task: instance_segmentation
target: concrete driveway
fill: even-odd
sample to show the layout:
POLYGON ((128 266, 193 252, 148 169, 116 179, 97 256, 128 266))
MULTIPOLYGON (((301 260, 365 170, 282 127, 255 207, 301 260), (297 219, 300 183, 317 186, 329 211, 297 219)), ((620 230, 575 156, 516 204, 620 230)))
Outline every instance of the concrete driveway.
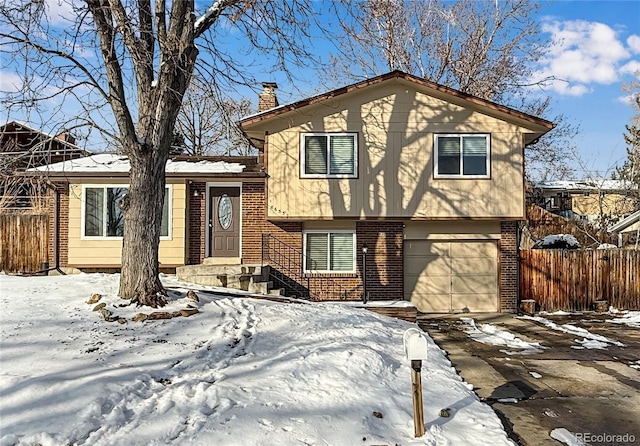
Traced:
MULTIPOLYGON (((467 314, 445 315, 420 315, 418 323, 448 355, 453 365, 465 380, 473 385, 478 396, 493 407, 515 442, 524 445, 552 445, 563 444, 549 437, 553 429, 564 428, 589 440, 586 444, 640 444, 640 371, 631 367, 631 363, 640 360, 640 329, 608 322, 611 316, 596 315, 566 316, 543 316, 558 325, 570 324, 619 342, 625 346, 609 345, 604 349, 589 349, 577 342, 581 337, 555 330, 533 320, 521 319, 509 314, 467 314), (529 342, 539 342, 545 348, 533 354, 519 354, 502 346, 491 345, 472 340, 465 331, 466 325, 459 317, 474 318, 478 324, 490 324, 529 342)), ((428 380, 423 384, 428 392, 428 380)))

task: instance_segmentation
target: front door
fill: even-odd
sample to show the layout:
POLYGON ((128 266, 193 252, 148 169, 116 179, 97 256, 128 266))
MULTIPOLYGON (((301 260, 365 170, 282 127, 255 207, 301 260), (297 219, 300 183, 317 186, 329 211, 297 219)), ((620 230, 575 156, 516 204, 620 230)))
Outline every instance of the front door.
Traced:
POLYGON ((209 257, 240 257, 240 251, 239 247, 240 241, 240 187, 210 187, 210 200, 209 204, 210 208, 209 233, 209 257))

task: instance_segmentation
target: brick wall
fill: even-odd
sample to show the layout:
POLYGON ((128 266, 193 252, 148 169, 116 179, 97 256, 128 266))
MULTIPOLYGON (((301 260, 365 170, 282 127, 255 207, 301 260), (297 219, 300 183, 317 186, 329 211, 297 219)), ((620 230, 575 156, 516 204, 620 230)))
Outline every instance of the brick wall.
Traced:
POLYGON ((403 299, 403 288, 404 284, 403 271, 403 222, 371 221, 357 221, 356 226, 356 232, 359 276, 361 277, 362 265, 362 248, 365 243, 368 247, 366 276, 367 280, 367 293, 370 300, 383 299, 403 299))
POLYGON ((187 264, 200 264, 205 257, 206 241, 206 182, 193 182, 188 184, 187 191, 188 202, 187 205, 187 218, 188 220, 186 237, 188 241, 187 251, 187 264), (193 196, 197 190, 199 196, 193 196))
POLYGON ((56 205, 58 206, 58 258, 60 267, 66 267, 68 264, 68 250, 69 228, 69 187, 68 183, 55 183, 54 186, 58 192, 58 203, 56 203, 55 193, 52 189, 50 192, 49 207, 49 230, 48 255, 50 267, 56 266, 55 249, 55 236, 56 224, 55 219, 56 205))
POLYGON ((517 227, 518 223, 513 221, 503 221, 501 224, 501 236, 499 244, 500 266, 499 279, 500 289, 499 287, 500 310, 503 312, 516 312, 518 308, 518 277, 517 236, 517 227))
POLYGON ((302 251, 302 222, 271 222, 266 220, 266 207, 265 186, 264 182, 245 183, 242 188, 242 263, 260 263, 262 255, 262 233, 271 234, 283 242, 302 251))
MULTIPOLYGON (((367 260, 367 290, 370 299, 403 299, 403 224, 399 222, 373 221, 357 221, 356 225, 357 253, 356 273, 309 276, 308 286, 312 293, 322 295, 321 299, 362 299, 362 246, 366 243, 369 250, 367 260)), ((242 188, 242 262, 246 264, 259 264, 262 260, 262 234, 270 234, 279 240, 301 252, 303 248, 303 221, 281 222, 267 221, 267 214, 264 182, 244 182, 242 188)), ((189 188, 188 258, 189 264, 197 264, 202 262, 205 256, 206 206, 206 183, 193 182, 189 188), (194 190, 199 190, 199 197, 194 197, 194 190)), ((292 268, 301 271, 303 262, 298 258, 293 260, 292 268)))

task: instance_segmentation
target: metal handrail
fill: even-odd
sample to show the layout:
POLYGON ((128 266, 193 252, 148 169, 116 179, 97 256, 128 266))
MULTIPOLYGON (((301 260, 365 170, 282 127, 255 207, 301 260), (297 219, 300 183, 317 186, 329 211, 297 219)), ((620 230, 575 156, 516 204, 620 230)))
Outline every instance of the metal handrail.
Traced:
MULTIPOLYGON (((304 265, 306 258, 303 252, 292 246, 280 240, 271 234, 262 234, 262 265, 268 263, 284 270, 289 279, 305 287, 310 299, 315 300, 320 300, 324 297, 343 299, 347 299, 350 291, 340 284, 328 277, 322 276, 314 277, 314 281, 320 281, 319 286, 313 287, 320 290, 316 292, 311 289, 311 277, 304 272, 304 265)), ((283 280, 276 276, 271 276, 286 286, 288 285, 283 280)))

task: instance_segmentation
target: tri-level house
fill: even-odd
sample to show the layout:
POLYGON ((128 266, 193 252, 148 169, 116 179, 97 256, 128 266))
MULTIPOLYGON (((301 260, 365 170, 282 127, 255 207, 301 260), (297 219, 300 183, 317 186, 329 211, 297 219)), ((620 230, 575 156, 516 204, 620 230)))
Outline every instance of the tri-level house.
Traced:
MULTIPOLYGON (((310 291, 331 289, 326 278, 338 283, 345 297, 364 294, 370 299, 392 299, 401 297, 414 303, 422 311, 437 312, 460 311, 516 311, 518 290, 517 223, 525 217, 524 168, 523 148, 554 127, 551 122, 397 71, 393 72, 287 105, 277 106, 242 119, 240 126, 259 150, 267 177, 261 195, 257 232, 266 238, 265 249, 276 254, 278 263, 291 260, 302 277, 310 279, 310 291), (284 244, 292 249, 283 249, 289 259, 281 258, 279 249, 284 244)), ((273 86, 268 85, 264 94, 267 98, 273 86)))
MULTIPOLYGON (((279 105, 275 96, 276 85, 268 82, 260 96, 260 112, 242 119, 239 125, 260 154, 254 159, 174 160, 167 169, 166 228, 160 243, 160 267, 177 269, 180 277, 198 279, 208 265, 218 268, 215 278, 231 280, 220 271, 240 270, 244 275, 262 275, 262 280, 295 295, 316 300, 408 300, 424 312, 477 311, 516 311, 518 303, 517 223, 525 218, 524 147, 554 127, 551 122, 396 71, 290 104, 279 105)), ((58 189, 62 215, 68 215, 68 222, 58 225, 61 263, 79 269, 120 266, 119 249, 122 232, 108 223, 119 215, 109 199, 114 193, 125 193, 128 171, 124 159, 105 159, 91 174, 92 162, 48 166, 52 181, 64 182, 58 189), (109 163, 119 168, 104 167, 109 163)))

